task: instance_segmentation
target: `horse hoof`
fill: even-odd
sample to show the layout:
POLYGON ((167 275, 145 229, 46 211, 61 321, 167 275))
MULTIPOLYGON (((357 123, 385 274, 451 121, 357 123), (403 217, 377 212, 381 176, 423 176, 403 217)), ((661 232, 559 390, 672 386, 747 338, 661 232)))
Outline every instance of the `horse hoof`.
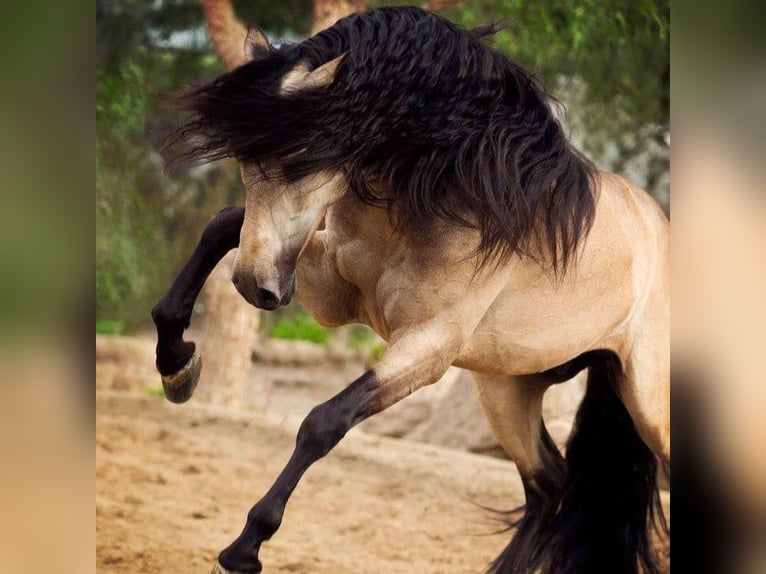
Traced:
POLYGON ((254 574, 261 571, 260 569, 252 573, 246 573, 232 570, 228 570, 221 566, 219 562, 216 562, 210 574, 254 574))
POLYGON ((175 373, 162 376, 162 381, 165 397, 170 401, 174 403, 183 403, 189 400, 193 393, 199 380, 202 366, 201 355, 196 349, 191 358, 184 367, 175 373))

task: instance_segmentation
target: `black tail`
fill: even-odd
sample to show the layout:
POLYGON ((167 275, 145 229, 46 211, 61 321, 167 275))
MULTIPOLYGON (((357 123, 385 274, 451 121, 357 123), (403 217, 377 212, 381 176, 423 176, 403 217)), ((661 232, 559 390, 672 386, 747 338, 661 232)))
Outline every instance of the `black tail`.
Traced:
MULTIPOLYGON (((494 574, 523 574, 535 572, 546 574, 655 574, 660 572, 660 562, 652 546, 651 529, 656 527, 665 535, 667 531, 657 485, 658 466, 655 457, 638 435, 631 418, 616 393, 616 386, 623 374, 619 360, 613 354, 599 354, 599 360, 590 366, 586 394, 579 408, 572 434, 567 445, 565 474, 562 478, 558 465, 547 464, 546 473, 526 483, 527 505, 524 517, 517 524, 517 532, 510 544, 489 569, 494 574)), ((555 458, 551 450, 555 448, 543 431, 544 460, 550 462, 555 458)))

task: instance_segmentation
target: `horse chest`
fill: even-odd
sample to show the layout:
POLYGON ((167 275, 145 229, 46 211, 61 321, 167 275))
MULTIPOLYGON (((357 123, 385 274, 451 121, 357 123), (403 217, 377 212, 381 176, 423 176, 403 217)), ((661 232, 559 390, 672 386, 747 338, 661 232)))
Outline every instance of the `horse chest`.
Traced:
MULTIPOLYGON (((381 289, 381 284, 388 284, 392 275, 402 274, 403 244, 401 238, 395 236, 388 222, 385 210, 362 205, 356 200, 339 202, 328 214, 326 223, 328 258, 334 272, 345 282, 353 286, 357 300, 356 304, 359 314, 357 320, 367 324, 383 337, 388 338, 390 330, 384 311, 387 299, 381 289)), ((401 281, 408 282, 405 276, 401 281)))
POLYGON ((356 305, 359 315, 356 320, 367 324, 385 338, 388 332, 382 309, 376 296, 376 287, 383 270, 379 253, 363 239, 347 237, 343 240, 334 242, 330 246, 329 259, 335 266, 334 271, 345 282, 353 286, 357 297, 356 305))

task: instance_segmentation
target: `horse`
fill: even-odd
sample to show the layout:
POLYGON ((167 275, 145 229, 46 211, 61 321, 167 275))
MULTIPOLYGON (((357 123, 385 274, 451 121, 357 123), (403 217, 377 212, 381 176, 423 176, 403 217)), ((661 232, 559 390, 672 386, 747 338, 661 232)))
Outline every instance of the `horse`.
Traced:
POLYGON ((158 334, 157 364, 168 400, 188 401, 200 377, 201 359, 193 342, 182 339, 196 298, 208 274, 228 250, 238 247, 231 280, 244 299, 260 309, 273 310, 295 299, 323 326, 366 323, 389 343, 380 361, 337 395, 312 409, 300 426, 291 458, 266 494, 249 510, 243 531, 219 554, 214 573, 260 573, 259 548, 278 531, 288 500, 308 467, 329 453, 352 427, 439 379, 452 364, 473 372, 479 402, 500 444, 515 463, 523 482, 527 504, 507 519, 516 532, 506 549, 488 567, 488 572, 611 573, 660 572, 660 563, 652 544, 652 530, 667 534, 656 482, 658 463, 670 461, 669 352, 669 222, 645 190, 617 175, 600 171, 571 145, 551 105, 553 100, 534 77, 483 42, 494 27, 466 30, 431 12, 411 7, 377 9, 347 17, 305 41, 273 47, 260 29, 251 27, 247 37, 247 62, 206 83, 186 87, 176 95, 178 106, 191 114, 168 141, 176 162, 238 159, 245 189, 245 208, 227 207, 212 219, 190 259, 152 313, 158 334), (550 438, 542 417, 542 397, 549 386, 567 380, 587 368, 587 388, 563 457, 550 438))

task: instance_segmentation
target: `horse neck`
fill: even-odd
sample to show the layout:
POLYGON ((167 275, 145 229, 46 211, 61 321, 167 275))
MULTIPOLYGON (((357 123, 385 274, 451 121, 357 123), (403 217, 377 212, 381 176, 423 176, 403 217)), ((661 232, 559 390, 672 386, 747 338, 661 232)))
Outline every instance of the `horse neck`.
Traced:
POLYGON ((367 204, 359 199, 354 193, 349 192, 329 208, 326 218, 326 228, 340 240, 353 237, 357 240, 368 241, 379 245, 394 235, 395 231, 389 217, 388 212, 384 207, 367 204))

